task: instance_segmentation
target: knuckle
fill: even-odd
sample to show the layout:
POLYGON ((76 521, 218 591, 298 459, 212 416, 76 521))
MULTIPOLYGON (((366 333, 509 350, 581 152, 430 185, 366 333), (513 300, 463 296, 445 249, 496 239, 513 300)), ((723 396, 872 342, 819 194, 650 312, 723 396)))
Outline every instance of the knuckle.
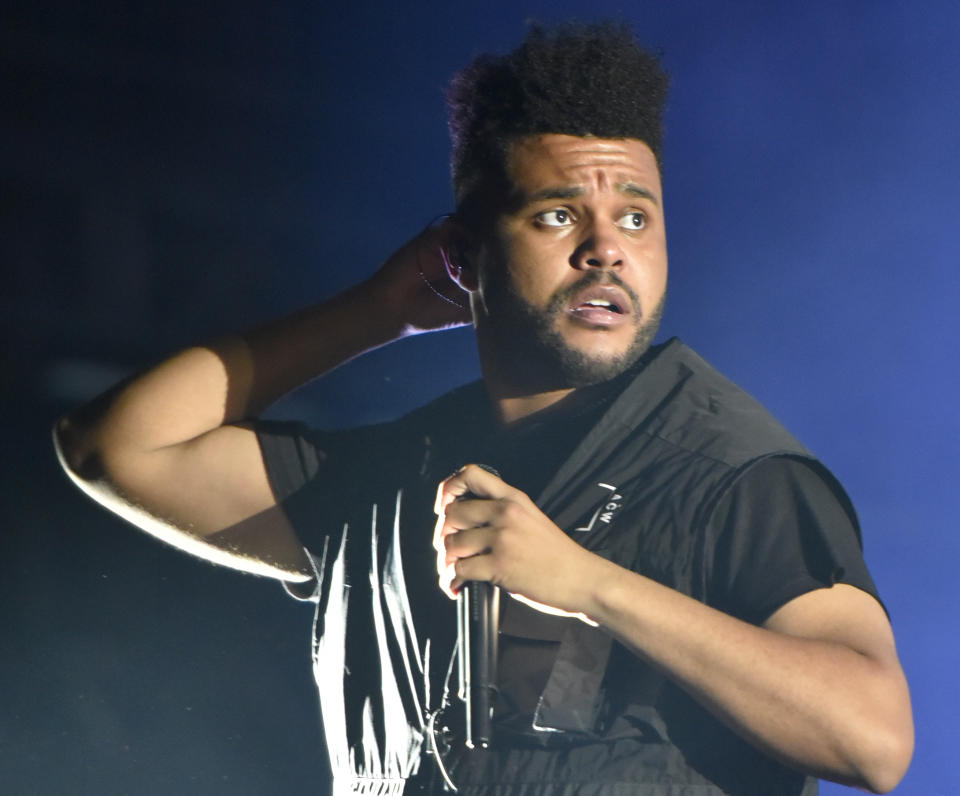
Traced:
POLYGON ((500 502, 500 516, 509 523, 517 521, 523 516, 523 509, 518 503, 513 500, 504 500, 500 502))

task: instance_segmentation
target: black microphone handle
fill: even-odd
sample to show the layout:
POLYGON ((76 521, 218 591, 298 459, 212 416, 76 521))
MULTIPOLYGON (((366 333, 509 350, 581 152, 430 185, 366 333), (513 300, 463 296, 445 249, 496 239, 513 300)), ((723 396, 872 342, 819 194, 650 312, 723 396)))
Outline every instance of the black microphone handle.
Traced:
MULTIPOLYGON (((458 621, 460 698, 465 704, 465 745, 470 748, 487 748, 492 742, 492 719, 497 686, 499 603, 500 590, 489 582, 469 581, 464 583, 458 595, 458 621)), ((479 464, 482 468, 499 477, 499 473, 489 465, 479 464)), ((462 500, 476 498, 475 494, 467 493, 458 498, 462 500)))
POLYGON ((464 584, 458 596, 458 628, 460 639, 460 696, 465 704, 465 743, 470 748, 486 748, 492 743, 492 722, 494 702, 496 696, 499 604, 499 589, 490 583, 481 581, 472 581, 464 584))

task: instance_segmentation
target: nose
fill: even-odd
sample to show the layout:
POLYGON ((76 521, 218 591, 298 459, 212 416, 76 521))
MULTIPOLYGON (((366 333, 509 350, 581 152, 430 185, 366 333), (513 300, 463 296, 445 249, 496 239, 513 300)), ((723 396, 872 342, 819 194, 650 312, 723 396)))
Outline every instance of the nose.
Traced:
POLYGON ((624 262, 624 255, 617 230, 612 223, 595 220, 587 230, 587 235, 574 252, 571 264, 576 268, 580 270, 620 268, 624 262))

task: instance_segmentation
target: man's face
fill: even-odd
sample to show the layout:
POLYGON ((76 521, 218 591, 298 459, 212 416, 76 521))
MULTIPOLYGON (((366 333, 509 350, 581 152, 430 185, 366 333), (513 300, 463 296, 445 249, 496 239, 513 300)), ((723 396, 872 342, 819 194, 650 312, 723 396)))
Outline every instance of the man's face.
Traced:
POLYGON ((514 192, 509 208, 500 215, 491 243, 485 247, 473 300, 478 334, 492 346, 501 371, 511 358, 525 360, 521 374, 531 372, 531 379, 552 381, 546 387, 576 387, 608 380, 625 370, 645 352, 657 331, 666 291, 667 261, 661 184, 655 156, 643 142, 630 139, 612 140, 551 134, 523 138, 512 146, 507 172, 514 192))

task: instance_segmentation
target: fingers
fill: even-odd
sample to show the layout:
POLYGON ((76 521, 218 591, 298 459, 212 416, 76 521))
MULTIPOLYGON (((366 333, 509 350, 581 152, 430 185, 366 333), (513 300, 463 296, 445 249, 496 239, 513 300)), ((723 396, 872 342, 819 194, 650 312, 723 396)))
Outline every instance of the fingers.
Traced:
POLYGON ((495 539, 496 531, 489 526, 471 528, 464 530, 454 531, 444 536, 444 548, 443 553, 445 563, 452 563, 460 559, 489 554, 495 539))
POLYGON ((501 509, 497 502, 501 498, 518 492, 481 465, 468 464, 438 485, 434 509, 437 517, 432 544, 437 553, 437 570, 441 587, 452 598, 465 579, 489 579, 490 572, 479 572, 477 561, 486 558, 491 546, 493 533, 489 527, 501 509), (467 576, 462 575, 464 566, 467 570, 467 576))
POLYGON ((527 601, 535 608, 590 621, 577 608, 584 603, 592 580, 587 570, 585 557, 596 558, 564 533, 529 497, 480 465, 469 464, 438 484, 435 506, 437 517, 433 541, 437 554, 437 570, 441 589, 453 599, 466 581, 490 582, 527 601))
POLYGON ((440 483, 438 487, 434 510, 438 514, 445 510, 451 503, 468 495, 478 498, 487 499, 497 499, 511 496, 519 492, 508 485, 488 468, 483 465, 475 464, 468 464, 440 483))
POLYGON ((495 576, 495 569, 492 556, 485 551, 472 556, 456 558, 451 565, 452 569, 452 577, 447 587, 450 593, 457 594, 465 582, 471 581, 486 581, 498 585, 495 576))
POLYGON ((496 532, 489 528, 475 528, 450 534, 445 537, 446 549, 438 554, 438 571, 440 586, 450 597, 455 597, 464 583, 468 581, 485 581, 500 585, 497 558, 490 548, 496 532))
POLYGON ((457 248, 456 239, 448 221, 437 225, 430 225, 391 254, 377 272, 366 281, 366 287, 382 306, 384 311, 396 316, 402 330, 402 336, 428 331, 452 328, 470 323, 472 319, 469 297, 455 280, 451 280, 451 271, 445 263, 445 253, 457 248))
POLYGON ((412 244, 419 268, 425 278, 442 283, 447 277, 459 285, 461 267, 453 253, 459 248, 458 235, 454 224, 447 218, 438 224, 432 223, 413 239, 412 244))
POLYGON ((434 508, 437 518, 432 545, 438 554, 438 567, 445 564, 445 537, 454 532, 490 523, 496 509, 490 502, 517 492, 488 470, 479 465, 468 464, 438 485, 434 508), (474 500, 463 500, 470 495, 474 500))
POLYGON ((440 587, 450 598, 455 598, 462 584, 468 580, 491 580, 492 573, 490 546, 491 528, 474 528, 468 530, 451 532, 445 535, 440 547, 437 551, 437 570, 440 587))
POLYGON ((495 522, 502 511, 501 501, 494 499, 482 499, 468 498, 466 499, 459 499, 447 505, 444 510, 445 522, 444 534, 489 525, 495 522))
POLYGON ((489 523, 496 510, 489 500, 465 500, 450 504, 445 512, 440 511, 434 533, 433 545, 437 553, 437 569, 441 586, 450 596, 454 596, 464 579, 458 578, 454 568, 461 562, 471 557, 478 558, 488 557, 493 540, 494 532, 489 523))

